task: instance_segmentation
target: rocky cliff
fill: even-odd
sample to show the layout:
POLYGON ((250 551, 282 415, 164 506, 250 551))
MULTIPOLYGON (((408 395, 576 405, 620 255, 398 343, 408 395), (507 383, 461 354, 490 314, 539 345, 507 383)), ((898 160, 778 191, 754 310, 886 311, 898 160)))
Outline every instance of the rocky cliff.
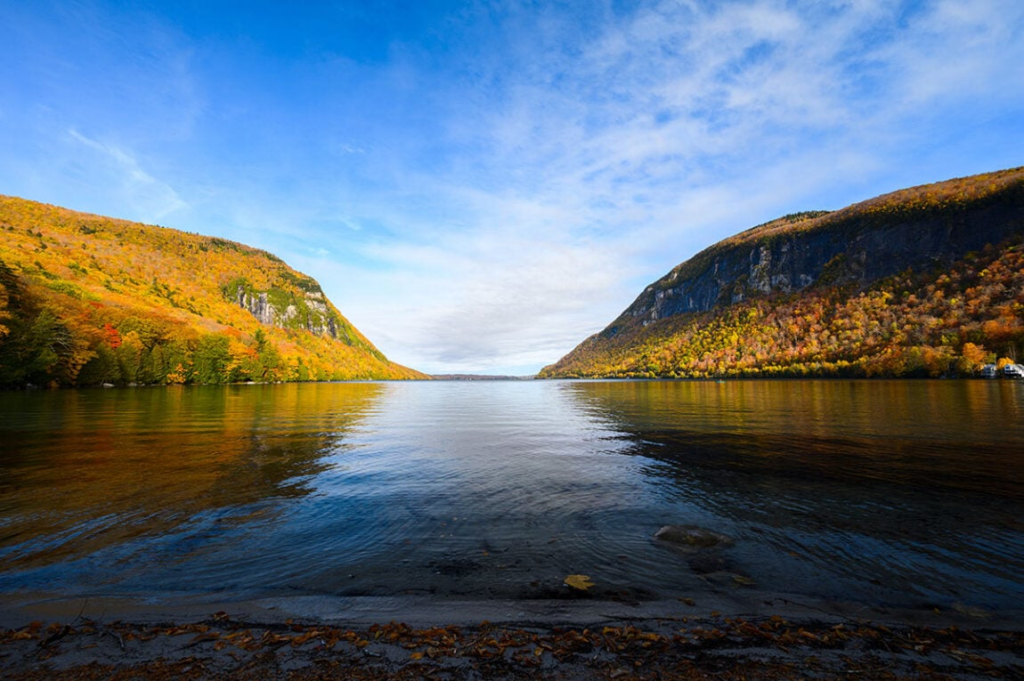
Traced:
POLYGON ((623 324, 635 319, 642 323, 690 312, 702 312, 764 294, 796 292, 820 282, 829 285, 852 283, 864 285, 911 268, 941 267, 966 254, 1024 231, 1024 167, 984 176, 985 183, 967 185, 967 178, 895 192, 833 212, 816 212, 788 216, 759 226, 710 247, 679 266, 647 288, 623 314, 602 333, 613 335, 623 324))
POLYGON ((314 335, 341 341, 349 345, 365 346, 327 300, 317 283, 311 279, 307 280, 307 290, 289 292, 275 287, 268 290, 258 290, 244 278, 239 278, 224 287, 225 295, 232 299, 239 307, 248 311, 262 324, 283 329, 303 329, 314 335))
POLYGON ((804 292, 840 289, 849 294, 866 291, 881 280, 910 270, 920 272, 942 270, 968 254, 1024 234, 1024 167, 897 191, 833 212, 813 212, 787 216, 756 227, 709 247, 653 283, 612 323, 541 375, 562 375, 565 367, 589 365, 580 357, 606 354, 601 344, 629 331, 631 341, 620 339, 615 344, 617 357, 626 354, 623 343, 643 344, 649 337, 640 331, 660 321, 688 315, 712 314, 740 304, 787 299, 804 292))

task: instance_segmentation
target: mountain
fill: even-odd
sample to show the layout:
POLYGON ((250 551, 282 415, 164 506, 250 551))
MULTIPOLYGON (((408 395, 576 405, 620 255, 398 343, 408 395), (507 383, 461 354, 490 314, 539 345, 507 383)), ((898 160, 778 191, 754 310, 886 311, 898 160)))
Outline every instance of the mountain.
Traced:
POLYGON ((428 378, 423 374, 391 362, 336 310, 315 280, 292 269, 270 253, 230 241, 80 212, 17 198, 0 196, 0 386, 198 383, 323 380, 428 378))
POLYGON ((937 376, 973 372, 981 363, 1024 354, 1024 167, 900 190, 832 212, 818 211, 789 215, 742 232, 700 252, 645 289, 616 320, 539 374, 543 377, 937 376))

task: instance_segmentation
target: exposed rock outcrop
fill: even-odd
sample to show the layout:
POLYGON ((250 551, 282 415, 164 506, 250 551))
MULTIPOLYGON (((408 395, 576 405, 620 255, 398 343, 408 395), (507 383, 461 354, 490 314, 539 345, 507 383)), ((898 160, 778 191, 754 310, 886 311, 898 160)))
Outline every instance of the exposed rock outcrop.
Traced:
POLYGON ((263 292, 253 295, 245 291, 240 283, 237 287, 237 304, 254 315, 262 324, 270 326, 275 325, 275 309, 269 304, 267 293, 263 292))
MULTIPOLYGON (((292 298, 287 305, 276 305, 271 302, 271 293, 266 291, 254 291, 243 279, 234 285, 234 299, 238 306, 247 310, 263 324, 283 328, 302 328, 318 336, 342 340, 351 345, 349 334, 339 333, 339 323, 329 306, 322 292, 318 290, 304 291, 302 298, 292 298)), ((276 299, 286 295, 278 292, 276 299)))
POLYGON ((843 210, 803 220, 779 219, 714 245, 678 267, 648 288, 602 335, 613 335, 628 318, 646 323, 684 313, 703 312, 759 295, 792 292, 823 282, 830 284, 855 282, 866 284, 911 268, 918 269, 942 264, 1024 231, 1024 172, 1017 172, 1018 182, 1008 183, 1005 190, 979 200, 937 210, 933 205, 907 206, 894 215, 871 212, 872 202, 857 204, 843 210))
POLYGON ((698 253, 649 286, 613 322, 538 375, 545 378, 570 377, 854 376, 933 376, 972 371, 979 352, 1000 352, 1011 358, 1024 343, 1018 311, 1017 253, 1024 238, 1024 171, 1022 167, 900 190, 834 211, 788 215, 737 234, 698 253), (998 285, 986 277, 985 265, 973 266, 981 256, 1000 273, 998 285))

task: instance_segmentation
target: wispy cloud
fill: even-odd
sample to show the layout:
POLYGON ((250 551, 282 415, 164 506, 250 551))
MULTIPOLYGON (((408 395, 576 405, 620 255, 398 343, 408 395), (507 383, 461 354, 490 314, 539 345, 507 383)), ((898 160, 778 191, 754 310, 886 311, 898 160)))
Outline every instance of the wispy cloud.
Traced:
POLYGON ((424 177, 408 166, 397 173, 395 183, 416 185, 460 207, 461 231, 429 247, 393 250, 384 244, 372 256, 414 272, 403 291, 388 287, 390 310, 401 312, 376 322, 355 297, 349 304, 382 336, 395 338, 395 351, 428 368, 485 366, 494 358, 517 364, 552 360, 612 319, 639 290, 638 279, 651 280, 711 241, 770 217, 784 206, 902 160, 911 150, 892 141, 916 125, 943 115, 934 105, 1004 95, 1006 86, 1020 86, 1022 49, 1016 39, 1023 10, 1009 2, 899 4, 886 2, 785 3, 768 1, 734 3, 656 2, 624 16, 610 16, 580 32, 566 31, 574 16, 518 15, 488 41, 488 52, 473 54, 475 79, 459 83, 458 111, 449 111, 449 135, 478 153, 453 159, 450 171, 424 177))
POLYGON ((104 197, 110 213, 152 219, 265 247, 317 278, 345 314, 392 358, 424 370, 527 372, 553 361, 610 321, 650 282, 693 253, 737 231, 793 210, 836 207, 902 186, 1019 164, 1024 123, 1024 6, 1012 0, 640 0, 634 3, 523 3, 502 0, 460 4, 456 12, 425 7, 401 27, 370 7, 339 14, 320 7, 298 10, 298 29, 283 31, 259 13, 229 16, 203 5, 136 12, 102 0, 53 5, 50 14, 0 7, 17 48, 32 58, 15 61, 0 52, 0 99, 27 106, 5 106, 0 131, 11 158, 0 157, 0 179, 17 186, 35 175, 35 187, 80 187, 75 197, 104 197))
POLYGON ((71 128, 67 135, 88 150, 94 152, 91 157, 86 156, 82 165, 88 168, 88 172, 100 176, 112 186, 119 188, 124 203, 132 207, 135 214, 139 215, 141 219, 156 222, 188 206, 179 196, 173 188, 155 178, 144 170, 134 156, 119 147, 96 141, 71 128))

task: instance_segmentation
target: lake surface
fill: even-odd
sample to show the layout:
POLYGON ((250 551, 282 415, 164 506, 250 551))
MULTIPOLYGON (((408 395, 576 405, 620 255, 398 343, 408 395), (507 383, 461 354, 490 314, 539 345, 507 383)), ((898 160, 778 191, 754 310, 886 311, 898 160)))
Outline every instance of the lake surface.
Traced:
POLYGON ((0 596, 122 596, 160 601, 195 595, 234 599, 305 595, 358 596, 422 595, 463 599, 564 598, 567 574, 590 575, 594 597, 644 601, 726 592, 753 599, 778 594, 885 606, 1024 609, 1024 381, 522 382, 357 383, 0 393, 0 596), (652 538, 667 524, 697 525, 733 538, 732 546, 685 552, 652 538))

